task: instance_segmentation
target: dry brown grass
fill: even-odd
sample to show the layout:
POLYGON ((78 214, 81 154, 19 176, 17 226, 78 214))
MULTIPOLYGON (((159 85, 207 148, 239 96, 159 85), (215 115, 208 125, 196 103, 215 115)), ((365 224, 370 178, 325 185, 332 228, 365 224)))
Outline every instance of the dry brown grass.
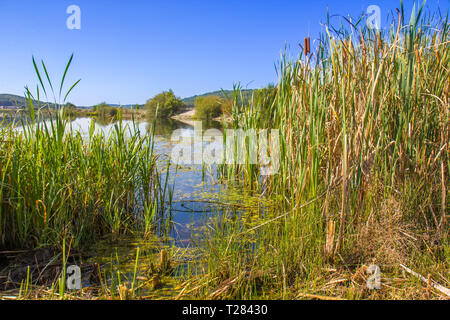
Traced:
POLYGON ((401 207, 401 203, 393 197, 382 202, 380 208, 372 208, 370 215, 366 221, 362 221, 357 225, 356 230, 355 253, 360 256, 365 260, 377 259, 375 260, 381 264, 391 265, 401 263, 405 263, 409 258, 413 250, 419 250, 423 239, 411 222, 404 219, 404 215, 405 209, 401 207))

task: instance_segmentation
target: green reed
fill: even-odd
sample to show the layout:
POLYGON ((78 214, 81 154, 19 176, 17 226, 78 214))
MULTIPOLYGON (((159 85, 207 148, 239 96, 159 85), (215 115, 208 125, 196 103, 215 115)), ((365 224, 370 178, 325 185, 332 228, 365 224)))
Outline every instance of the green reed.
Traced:
MULTIPOLYGON (((21 128, 14 123, 0 127, 0 248, 23 248, 41 245, 58 245, 65 237, 72 237, 74 246, 87 244, 97 238, 109 234, 117 238, 122 234, 135 230, 149 231, 155 217, 161 210, 161 191, 153 145, 152 135, 140 133, 136 124, 125 125, 119 120, 108 133, 96 132, 92 121, 88 136, 84 138, 81 133, 73 129, 63 107, 66 98, 77 82, 65 93, 63 103, 57 103, 57 113, 49 119, 44 119, 41 115, 41 111, 49 108, 48 105, 33 105, 34 97, 28 89, 26 91, 29 119, 21 119, 21 128)), ((53 87, 43 62, 40 69, 33 57, 33 61, 40 84, 36 91, 37 102, 41 99, 40 92, 44 92, 46 98, 49 87, 53 93, 53 87), (47 79, 47 86, 41 79, 47 79)), ((59 95, 61 100, 65 77, 72 59, 68 63, 60 84, 59 95)))
MULTIPOLYGON (((392 199, 399 203, 403 223, 413 224, 416 232, 445 245, 448 231, 446 222, 448 191, 449 91, 450 65, 449 26, 447 17, 425 14, 423 5, 412 12, 410 20, 406 22, 402 9, 386 31, 372 30, 365 26, 365 19, 351 22, 337 30, 326 24, 315 54, 292 60, 283 55, 278 68, 279 80, 274 95, 254 96, 247 105, 239 102, 240 88, 235 88, 231 127, 235 129, 278 129, 280 133, 280 168, 278 174, 262 179, 259 166, 248 164, 250 149, 247 143, 246 164, 220 166, 220 175, 224 180, 236 182, 280 199, 280 210, 267 218, 269 222, 248 234, 242 234, 242 230, 251 229, 236 221, 234 226, 216 226, 217 236, 205 241, 207 248, 215 253, 208 255, 210 273, 223 281, 228 277, 236 277, 241 285, 231 287, 241 290, 250 276, 242 270, 273 270, 261 279, 270 283, 277 296, 285 297, 282 289, 295 284, 297 278, 313 282, 322 265, 328 261, 354 261, 361 263, 372 256, 368 243, 366 253, 356 252, 355 245, 359 240, 361 227, 375 219, 394 216, 386 204, 392 199), (279 219, 269 219, 279 215, 279 219)), ((251 298, 256 291, 250 286, 241 291, 229 290, 223 296, 251 298)), ((443 256, 436 253, 436 262, 443 256)))

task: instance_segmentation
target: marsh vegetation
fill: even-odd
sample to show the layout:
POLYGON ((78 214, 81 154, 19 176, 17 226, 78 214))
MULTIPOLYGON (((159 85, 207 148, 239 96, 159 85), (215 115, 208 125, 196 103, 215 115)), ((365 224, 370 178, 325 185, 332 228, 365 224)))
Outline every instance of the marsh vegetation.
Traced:
MULTIPOLYGON (((225 107, 212 98, 206 113, 210 119, 220 109, 232 118, 223 129, 278 129, 281 155, 278 174, 262 177, 259 166, 249 162, 252 151, 247 145, 244 164, 193 167, 171 165, 169 157, 159 155, 156 149, 167 150, 168 140, 155 145, 156 130, 152 119, 144 133, 135 122, 111 124, 108 134, 97 132, 92 124, 85 137, 72 128, 62 110, 49 122, 41 121, 30 107, 30 120, 18 131, 8 124, 0 129, 0 248, 8 251, 50 247, 61 253, 66 266, 67 247, 82 251, 94 243, 119 244, 126 237, 127 258, 103 273, 97 291, 83 290, 65 294, 61 279, 49 290, 34 284, 34 292, 24 285, 33 283, 28 274, 20 289, 20 297, 51 298, 117 298, 298 299, 302 298, 325 299, 430 299, 449 298, 437 285, 450 287, 448 216, 450 51, 448 18, 438 15, 426 15, 421 6, 408 19, 402 8, 392 21, 390 30, 385 32, 367 28, 362 20, 348 21, 337 29, 327 23, 314 54, 292 58, 284 54, 278 66, 279 83, 253 93, 248 100, 237 85, 225 107), (382 269, 382 286, 380 290, 367 289, 368 267, 372 263, 382 269), (192 187, 193 180, 204 188, 193 197, 184 197, 193 190, 183 189, 177 199, 177 186, 183 181, 192 187), (187 225, 183 241, 175 241, 174 225, 187 225), (424 283, 407 269, 429 278, 424 283), (190 213, 179 220, 176 211, 190 213)), ((149 101, 146 109, 170 116, 183 105, 170 91, 149 101)), ((120 255, 109 252, 110 260, 120 260, 120 255)))

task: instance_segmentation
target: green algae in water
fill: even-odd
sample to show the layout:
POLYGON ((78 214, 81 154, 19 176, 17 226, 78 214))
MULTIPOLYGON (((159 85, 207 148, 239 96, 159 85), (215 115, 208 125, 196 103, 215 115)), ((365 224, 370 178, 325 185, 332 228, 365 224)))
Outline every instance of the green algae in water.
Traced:
POLYGON ((101 267, 101 274, 103 286, 108 289, 113 297, 118 296, 118 287, 125 286, 129 289, 131 288, 134 280, 134 298, 169 299, 174 297, 180 292, 176 288, 180 283, 180 277, 187 264, 197 259, 196 249, 180 248, 163 244, 155 235, 145 240, 130 237, 128 238, 122 238, 114 242, 108 239, 99 242, 93 246, 92 251, 96 255, 89 259, 88 263, 98 263, 101 267), (171 267, 171 272, 159 272, 158 268, 161 262, 161 251, 167 252, 171 267))

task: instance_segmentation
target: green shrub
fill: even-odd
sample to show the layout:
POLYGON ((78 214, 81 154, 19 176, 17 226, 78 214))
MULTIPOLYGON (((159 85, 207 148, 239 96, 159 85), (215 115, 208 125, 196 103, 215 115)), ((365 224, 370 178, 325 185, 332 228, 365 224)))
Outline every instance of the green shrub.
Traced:
POLYGON ((103 102, 97 105, 93 106, 93 110, 95 111, 97 116, 106 118, 111 117, 115 117, 117 116, 119 112, 119 108, 116 107, 112 107, 103 102))
POLYGON ((146 110, 147 110, 148 116, 152 118, 156 116, 156 111, 157 109, 157 117, 167 118, 173 116, 178 112, 185 107, 185 104, 180 98, 176 97, 173 91, 169 90, 170 91, 165 91, 148 100, 145 106, 146 110))
POLYGON ((202 97, 195 98, 195 118, 200 119, 209 119, 220 116, 222 112, 223 99, 218 96, 206 96, 202 97))

